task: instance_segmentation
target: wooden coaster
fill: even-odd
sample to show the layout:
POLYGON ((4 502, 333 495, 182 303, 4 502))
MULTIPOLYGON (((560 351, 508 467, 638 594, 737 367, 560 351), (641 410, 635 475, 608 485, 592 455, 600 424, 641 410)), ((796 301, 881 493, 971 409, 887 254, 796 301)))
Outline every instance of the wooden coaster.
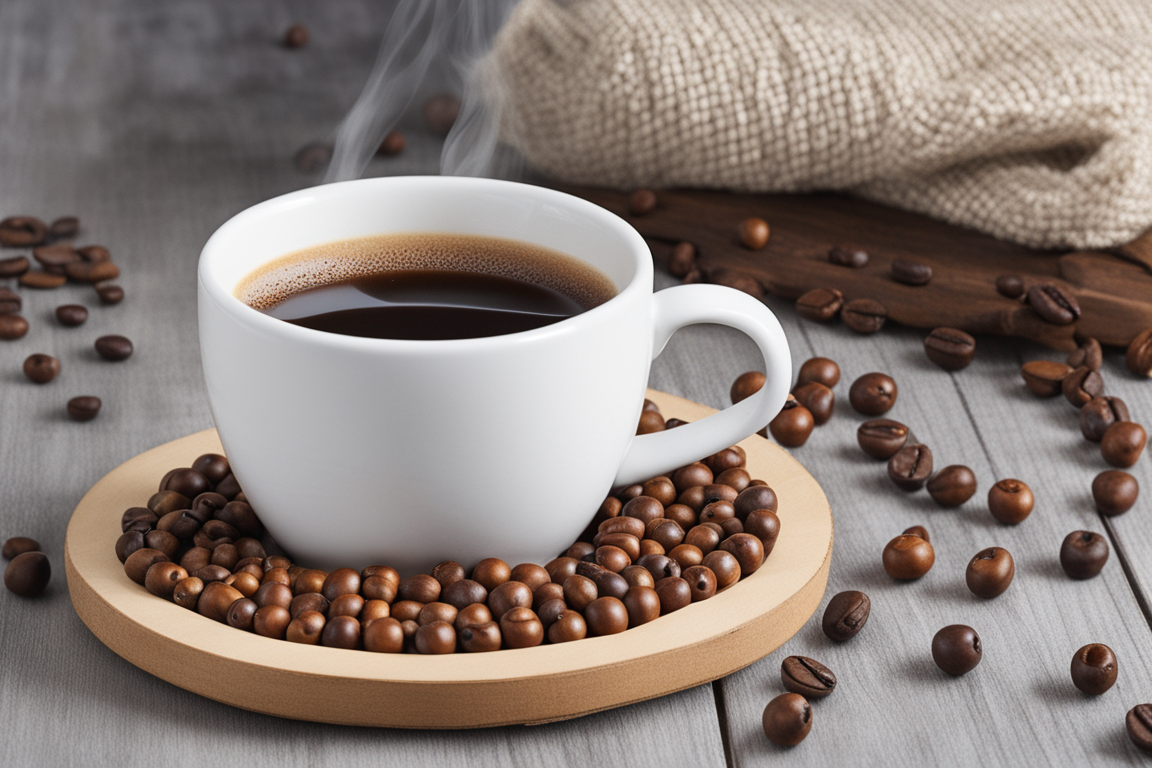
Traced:
MULTIPOLYGON (((779 494, 781 533, 772 554, 758 571, 721 594, 617 635, 517 650, 436 656, 383 654, 301 645, 245 633, 156 597, 128 579, 114 553, 122 511, 145 502, 167 469, 189 465, 199 454, 223 451, 214 430, 203 431, 152 449, 117 467, 89 490, 74 512, 67 531, 65 561, 69 589, 77 614, 100 640, 129 662, 177 686, 237 707, 290 718, 342 724, 412 728, 461 728, 540 723, 571 718, 668 694, 723 677, 767 655, 796 633, 818 607, 827 581, 832 541, 832 518, 826 497, 812 476, 779 446, 755 435, 742 442, 751 476, 765 480, 779 494)), ((677 397, 649 391, 665 416, 697 421, 714 410, 677 397)))

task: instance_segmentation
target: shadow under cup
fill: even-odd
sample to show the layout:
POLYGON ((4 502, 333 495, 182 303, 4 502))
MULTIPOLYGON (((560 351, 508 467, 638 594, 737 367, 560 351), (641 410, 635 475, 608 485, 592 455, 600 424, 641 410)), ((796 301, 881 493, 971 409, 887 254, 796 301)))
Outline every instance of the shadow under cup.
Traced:
POLYGON ((608 492, 635 433, 652 356, 652 267, 648 246, 627 223, 595 205, 555 191, 511 182, 451 177, 393 177, 332 184, 279 197, 238 214, 215 233, 201 254, 198 284, 201 352, 210 403, 224 448, 245 494, 275 540, 302 564, 323 568, 387 564, 408 575, 452 559, 468 567, 489 556, 513 563, 550 561, 578 537, 608 492), (258 267, 295 251, 339 240, 394 232, 454 233, 515 239, 559 251, 595 266, 616 285, 617 295, 602 305, 551 325, 515 334, 463 340, 408 341, 342 336, 299 327, 254 310, 232 295, 237 284, 258 267))

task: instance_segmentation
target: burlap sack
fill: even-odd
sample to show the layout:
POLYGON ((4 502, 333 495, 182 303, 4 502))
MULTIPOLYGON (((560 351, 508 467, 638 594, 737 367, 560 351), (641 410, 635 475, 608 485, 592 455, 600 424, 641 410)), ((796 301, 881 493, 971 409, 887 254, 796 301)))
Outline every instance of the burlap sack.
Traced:
POLYGON ((504 135, 537 169, 566 181, 623 188, 677 186, 756 191, 843 190, 1037 247, 1106 247, 1131 240, 1152 224, 1152 0, 567 0, 522 0, 500 33, 487 62, 504 79, 504 135))

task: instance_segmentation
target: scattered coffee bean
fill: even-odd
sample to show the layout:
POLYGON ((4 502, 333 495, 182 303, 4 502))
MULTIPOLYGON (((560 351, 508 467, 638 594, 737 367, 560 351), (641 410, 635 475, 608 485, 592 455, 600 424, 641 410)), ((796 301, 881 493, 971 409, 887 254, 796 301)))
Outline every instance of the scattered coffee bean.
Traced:
POLYGON ((1148 328, 1137 335, 1128 346, 1126 354, 1126 366, 1134 373, 1140 376, 1147 376, 1152 377, 1152 328, 1148 328))
POLYGON ((1124 401, 1116 397, 1109 396, 1093 398, 1080 409, 1079 421, 1081 432, 1087 440, 1098 443, 1102 440, 1104 433, 1113 423, 1130 420, 1129 412, 1124 401))
POLYGON ((1023 282, 1017 275, 1002 275, 996 278, 995 286, 998 293, 1005 297, 1015 299, 1024 295, 1025 291, 1025 287, 1023 282))
POLYGON ((27 537, 13 537, 6 540, 0 550, 0 554, 5 559, 10 560, 25 552, 42 551, 41 545, 34 539, 27 537))
POLYGON ((797 387, 813 381, 823 384, 830 388, 834 388, 840 379, 841 373, 838 365, 830 359, 822 357, 815 357, 807 360, 800 367, 796 383, 797 387))
POLYGON ((922 526, 916 525, 904 530, 903 534, 918 536, 930 542, 930 537, 928 531, 922 526))
POLYGON ((972 336, 960 330, 949 328, 936 328, 924 341, 925 352, 930 360, 946 370, 955 371, 965 368, 973 358, 975 350, 975 341, 972 336))
POLYGON ((890 410, 897 400, 898 388, 895 381, 885 373, 872 372, 861 376, 854 381, 849 390, 849 400, 854 410, 864 415, 879 416, 890 410))
POLYGON ((810 731, 813 718, 811 706, 803 696, 795 693, 784 693, 770 700, 763 713, 762 720, 763 731, 768 739, 779 746, 794 746, 803 741, 810 731))
POLYGON ((69 264, 65 267, 64 272, 68 279, 78 282, 92 284, 117 278, 121 274, 119 269, 112 261, 107 261, 92 263, 85 261, 69 264))
POLYGON ((933 459, 931 451, 926 445, 916 444, 903 447, 889 459, 887 468, 889 477, 900 489, 909 492, 917 491, 922 488, 932 474, 933 459))
POLYGON ((5 340, 15 340, 21 338, 27 333, 29 325, 26 319, 22 316, 18 314, 9 313, 7 314, 0 314, 0 339, 5 340))
POLYGON ((972 670, 980 663, 982 656, 982 643, 980 637, 973 628, 965 625, 949 625, 938 631, 932 640, 932 652, 933 660, 942 671, 954 676, 960 676, 972 670))
POLYGON ((51 575, 51 568, 48 558, 44 553, 36 551, 29 551, 18 555, 9 562, 5 570, 4 581, 7 589, 17 595, 24 597, 36 597, 43 593, 49 582, 51 575))
POLYGON ((1062 568, 1070 578, 1081 580, 1093 578, 1100 573, 1109 556, 1109 547, 1106 539, 1099 534, 1087 531, 1074 531, 1065 538, 1062 544, 1059 557, 1062 568))
POLYGON ((781 677, 783 685, 787 691, 810 698, 823 698, 832 693, 836 685, 836 677, 827 667, 811 658, 800 656, 788 656, 781 664, 781 677))
POLYGON ((903 259, 895 259, 891 264, 891 274, 894 280, 900 283, 912 286, 922 286, 927 284, 931 281, 933 273, 931 267, 925 264, 903 259))
POLYGON ((846 302, 841 309, 841 318, 847 327, 858 333, 869 334, 879 331, 883 326, 887 318, 887 308, 879 302, 872 299, 862 298, 846 302))
POLYGON ((1080 307, 1073 296, 1055 285, 1049 284, 1040 284, 1030 288, 1027 293, 1027 302, 1040 317, 1046 321, 1054 324, 1065 325, 1075 322, 1081 315, 1080 307))
POLYGON ((425 123, 434 134, 441 136, 447 136, 458 118, 461 106, 460 100, 454 96, 447 94, 437 94, 428 99, 423 106, 422 112, 425 123))
POLYGON ((115 305, 120 303, 124 298, 124 291, 119 285, 103 285, 95 287, 97 294, 102 303, 106 305, 115 305))
POLYGON ((745 248, 752 250, 759 250, 765 247, 769 239, 770 233, 769 225, 762 219, 750 216, 739 223, 737 230, 738 239, 745 248))
POLYGON ((69 415, 73 420, 82 422, 92 420, 99 412, 102 404, 99 398, 92 396, 79 396, 68 401, 67 407, 67 411, 69 415))
POLYGON ((387 156, 395 156, 402 152, 406 146, 406 139, 403 133, 396 131, 390 131, 383 139, 377 150, 377 154, 387 156))
POLYGON ((1023 365, 1021 369, 1021 373, 1028 390, 1041 397, 1052 397, 1060 393, 1063 380, 1073 369, 1066 364, 1050 361, 1032 361, 1023 365))
POLYGON ((1139 458, 1146 444, 1147 436, 1143 426, 1134 422, 1126 421, 1114 423, 1106 429, 1100 443, 1101 453, 1106 462, 1114 467, 1125 468, 1133 466, 1139 458))
POLYGON ((867 252, 855 246, 849 245, 839 245, 831 248, 828 254, 828 259, 830 263, 853 268, 863 268, 868 264, 869 258, 867 252))
POLYGON ((797 402, 810 411, 816 426, 824 425, 833 415, 835 402, 835 395, 830 388, 816 381, 811 381, 794 388, 793 394, 797 402))
POLYGON ((628 207, 631 214, 635 216, 643 216, 648 214, 656 209, 658 202, 656 193, 650 189, 637 189, 630 196, 628 202, 628 207))
POLYGON ((48 227, 48 234, 53 239, 66 239, 74 237, 79 231, 79 219, 74 216, 64 216, 53 221, 48 227))
POLYGON ((902 534, 889 541, 882 552, 882 561, 886 573, 894 579, 903 580, 912 580, 921 578, 931 569, 935 560, 934 549, 928 540, 920 536, 908 534, 902 534))
POLYGON ((748 294, 758 299, 763 299, 763 288, 756 278, 745 272, 721 267, 712 269, 708 273, 708 282, 714 284, 732 288, 748 294))
POLYGON ((76 251, 83 261, 93 263, 108 262, 112 258, 109 249, 99 245, 88 245, 76 249, 76 251))
POLYGON ((826 323, 834 319, 839 312, 843 304, 843 294, 836 289, 818 288, 807 292, 798 298, 796 302, 796 311, 803 318, 817 322, 826 323))
POLYGON ((20 284, 26 287, 37 289, 54 289, 64 285, 67 280, 67 276, 53 274, 45 271, 35 270, 31 270, 21 275, 19 279, 20 284))
POLYGON ((22 308, 22 297, 15 292, 7 288, 0 287, 0 314, 7 314, 18 313, 22 308))
POLYGON ((312 173, 320 171, 327 167, 332 157, 333 147, 329 142, 312 142, 305 145, 298 150, 294 158, 294 163, 298 171, 306 173, 312 173))
POLYGON ((1070 670, 1073 683, 1083 693, 1095 696, 1103 694, 1115 684, 1118 672, 1118 663, 1113 650, 1104 644, 1094 643, 1080 648, 1073 657, 1070 670))
POLYGON ((908 439, 909 431, 905 425, 889 419, 874 419, 862 423, 857 430, 857 440, 862 450, 868 455, 878 459, 889 459, 905 445, 908 439))
POLYGON ((1139 485, 1137 479, 1132 475, 1121 470, 1107 470, 1098 474, 1094 479, 1092 485, 1092 494, 1098 511, 1105 516, 1115 516, 1127 512, 1136 502, 1139 492, 1139 485))
POLYGON ((0 220, 0 245, 10 247, 24 247, 40 245, 44 242, 47 236, 47 228, 43 222, 35 217, 25 216, 16 216, 0 220))
POLYGON ((1069 355, 1067 362, 1071 367, 1076 368, 1083 366, 1095 371, 1100 371, 1102 364, 1102 349, 1100 344, 1095 338, 1088 338, 1082 343, 1078 349, 1069 355))
POLYGON ((30 356, 24 361, 23 370, 27 378, 36 384, 44 384, 50 382, 60 373, 60 363, 56 358, 49 355, 37 353, 30 356))
POLYGON ((94 346, 98 354, 105 360, 116 362, 125 360, 133 354, 133 344, 127 337, 116 335, 107 335, 97 339, 94 346))
POLYGON ((733 404, 738 403, 759 391, 763 386, 766 379, 765 374, 755 371, 750 371, 742 374, 735 380, 730 390, 730 396, 733 404))
POLYGON ((822 620, 822 630, 829 639, 838 642, 844 642, 859 632, 867 622, 870 611, 870 601, 867 595, 858 591, 846 591, 837 594, 827 604, 822 620))
POLYGON ((284 36, 284 42, 285 46, 291 49, 295 49, 303 47, 308 43, 309 37, 309 31, 303 24, 294 24, 287 29, 284 36))
POLYGON ((697 265, 696 248, 692 243, 684 241, 677 244, 672 250, 668 264, 668 272, 676 277, 685 278, 697 265))
POLYGON ((14 256, 9 258, 0 259, 0 278, 18 277, 27 272, 30 266, 30 262, 26 256, 14 256))
POLYGON ((1034 506, 1034 496, 1028 485, 1016 479, 1004 479, 996 483, 990 490, 988 496, 988 503, 990 511, 994 518, 1003 524, 1016 525, 1028 517, 1034 506))
POLYGON ((773 418, 768 427, 774 439, 779 443, 787 447, 800 447, 805 443, 811 434, 815 423, 812 413, 798 402, 793 396, 789 395, 781 411, 773 418))
POLYGON ((66 267, 70 264, 81 262, 81 258, 74 248, 71 242, 62 242, 49 245, 40 246, 33 249, 33 256, 46 272, 59 275, 66 273, 66 267))
POLYGON ((1103 380, 1099 373, 1090 369, 1085 366, 1081 366, 1068 373, 1061 382, 1061 389, 1065 397, 1072 406, 1079 409, 1102 394, 1104 387, 1103 380))
POLYGON ((1015 572, 1014 560, 1008 551, 999 547, 991 547, 978 552, 968 564, 965 575, 966 584, 971 592, 978 597, 989 599, 998 596, 1007 590, 1013 580, 1015 572))
POLYGON ((83 324, 86 320, 88 316, 88 311, 84 306, 72 304, 73 305, 62 305, 56 308, 55 313, 58 320, 61 324, 70 327, 75 327, 83 324))
POLYGON ((931 497, 940 505, 946 507, 958 507, 967 501, 975 494, 977 487, 976 477, 969 467, 962 465, 950 465, 937 472, 927 483, 927 489, 931 497))
POLYGON ((1142 704, 1134 707, 1127 713, 1125 720, 1125 727, 1130 740, 1136 747, 1152 754, 1152 704, 1142 704))

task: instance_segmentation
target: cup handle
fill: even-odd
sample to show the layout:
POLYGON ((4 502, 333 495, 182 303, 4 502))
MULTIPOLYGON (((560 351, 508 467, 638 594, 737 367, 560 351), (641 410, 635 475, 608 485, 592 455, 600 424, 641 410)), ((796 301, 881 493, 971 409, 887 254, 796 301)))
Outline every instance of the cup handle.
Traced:
POLYGON ((710 455, 741 440, 762 428, 781 410, 789 391, 792 373, 789 346, 778 319, 763 303, 744 293, 727 287, 705 284, 693 284, 666 289, 653 294, 652 310, 654 323, 653 359, 659 355, 674 332, 688 324, 715 323, 738 329, 753 339, 762 353, 767 373, 764 387, 752 396, 707 418, 666 431, 635 436, 613 484, 617 488, 637 483, 710 455))

